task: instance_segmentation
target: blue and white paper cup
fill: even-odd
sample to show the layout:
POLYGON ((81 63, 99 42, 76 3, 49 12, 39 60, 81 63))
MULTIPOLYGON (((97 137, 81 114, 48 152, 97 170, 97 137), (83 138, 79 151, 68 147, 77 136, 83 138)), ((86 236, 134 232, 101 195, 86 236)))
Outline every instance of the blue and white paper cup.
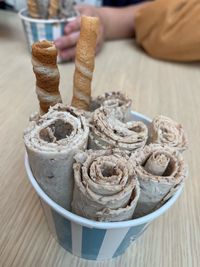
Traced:
MULTIPOLYGON (((183 186, 181 186, 177 192, 161 207, 155 211, 145 216, 135 219, 119 222, 98 222, 84 218, 66 210, 60 206, 46 195, 33 176, 28 160, 27 154, 25 157, 25 166, 29 180, 40 198, 46 219, 51 233, 62 247, 74 255, 89 260, 105 260, 114 258, 123 254, 132 242, 136 240, 146 229, 149 224, 155 219, 164 213, 174 204, 181 193, 183 186)), ((133 119, 142 121, 148 125, 150 121, 150 119, 136 112, 132 112, 132 117, 133 119)))
POLYGON ((26 37, 30 51, 31 51, 31 47, 34 42, 45 40, 53 41, 65 34, 64 33, 64 28, 67 23, 75 19, 77 17, 75 16, 70 18, 56 19, 37 19, 29 17, 27 9, 22 9, 19 13, 22 23, 26 37))

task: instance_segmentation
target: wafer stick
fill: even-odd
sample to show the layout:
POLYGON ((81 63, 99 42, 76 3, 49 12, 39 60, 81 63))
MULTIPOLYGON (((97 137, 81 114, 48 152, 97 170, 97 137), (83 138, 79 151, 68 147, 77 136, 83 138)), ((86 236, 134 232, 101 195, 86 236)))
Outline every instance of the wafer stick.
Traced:
POLYGON ((59 0, 50 0, 48 12, 49 14, 49 18, 52 18, 57 16, 58 15, 59 5, 59 0))
POLYGON ((33 70, 35 74, 36 78, 36 91, 40 104, 40 113, 43 114, 48 111, 49 107, 62 102, 61 97, 59 90, 59 82, 60 78, 59 71, 57 65, 57 51, 53 42, 47 41, 40 41, 42 42, 37 42, 32 45, 32 60, 33 70))
POLYGON ((29 15, 34 18, 39 18, 38 10, 37 1, 35 0, 28 0, 27 4, 29 15))
POLYGON ((91 97, 91 84, 93 73, 94 68, 95 52, 99 27, 99 20, 97 17, 93 17, 83 16, 81 19, 81 26, 80 37, 78 41, 76 49, 75 68, 74 78, 73 85, 73 91, 72 106, 85 110, 89 110, 90 101, 91 97))

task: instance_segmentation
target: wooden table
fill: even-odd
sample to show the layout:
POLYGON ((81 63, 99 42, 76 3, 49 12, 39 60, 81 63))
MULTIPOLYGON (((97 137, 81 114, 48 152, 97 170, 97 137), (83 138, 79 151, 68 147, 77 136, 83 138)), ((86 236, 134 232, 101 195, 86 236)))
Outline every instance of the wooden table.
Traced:
MULTIPOLYGON (((200 77, 199 64, 183 64, 163 62, 152 59, 136 47, 133 40, 110 42, 106 43, 101 53, 97 56, 93 84, 93 94, 98 95, 105 91, 120 90, 127 93, 133 100, 133 109, 152 117, 158 114, 164 114, 173 118, 184 125, 189 137, 190 147, 189 151, 185 153, 185 157, 189 164, 190 172, 183 194, 177 202, 169 211, 154 222, 137 242, 131 246, 123 256, 114 260, 96 263, 92 261, 82 260, 65 251, 52 237, 49 231, 37 196, 27 179, 24 167, 24 147, 22 137, 23 129, 27 126, 29 114, 38 109, 38 104, 34 87, 35 80, 20 20, 16 14, 3 11, 0 11, 0 91, 1 95, 0 118, 0 147, 1 151, 0 156, 0 266, 26 266, 50 266, 119 267, 123 266, 146 267, 199 267, 200 257, 200 196, 199 192, 200 180, 199 174, 200 170, 199 142, 200 130, 200 77)), ((65 103, 70 103, 72 92, 72 83, 74 68, 74 63, 59 65, 61 77, 60 89, 65 103)))

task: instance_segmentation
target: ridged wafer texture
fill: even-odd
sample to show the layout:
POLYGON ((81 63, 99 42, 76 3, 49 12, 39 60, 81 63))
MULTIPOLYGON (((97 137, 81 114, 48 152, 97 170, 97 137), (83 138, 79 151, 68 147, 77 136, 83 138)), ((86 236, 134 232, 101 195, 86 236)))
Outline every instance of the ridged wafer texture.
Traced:
POLYGON ((93 74, 95 62, 95 53, 98 33, 99 31, 99 24, 100 26, 99 18, 95 17, 82 16, 81 21, 81 27, 80 36, 76 48, 75 69, 73 85, 73 91, 72 106, 85 110, 89 110, 91 95, 91 85, 93 74))
POLYGON ((49 18, 53 18, 57 16, 59 11, 59 0, 50 0, 49 5, 48 14, 49 12, 49 18))
POLYGON ((47 41, 40 41, 42 42, 37 42, 32 45, 32 60, 33 70, 35 74, 36 78, 36 92, 39 100, 40 106, 40 111, 42 115, 47 112, 50 106, 53 106, 58 103, 62 103, 61 96, 59 90, 59 84, 60 76, 59 71, 57 65, 57 51, 55 46, 53 42, 47 41))
POLYGON ((39 18, 38 10, 37 1, 37 0, 28 0, 27 2, 28 12, 31 17, 35 18, 39 18))

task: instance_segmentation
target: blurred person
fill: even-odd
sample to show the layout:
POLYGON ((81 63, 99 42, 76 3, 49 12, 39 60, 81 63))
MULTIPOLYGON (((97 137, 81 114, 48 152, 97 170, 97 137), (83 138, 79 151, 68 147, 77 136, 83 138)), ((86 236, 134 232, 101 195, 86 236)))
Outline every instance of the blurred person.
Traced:
MULTIPOLYGON (((104 40, 135 37, 138 45, 141 46, 146 53, 155 58, 163 60, 178 61, 182 61, 187 62, 200 60, 200 32, 199 28, 200 22, 200 0, 158 0, 139 3, 139 1, 113 0, 105 0, 99 3, 99 0, 93 0, 93 2, 98 2, 98 6, 101 4, 109 6, 95 7, 91 5, 77 5, 75 8, 82 14, 99 17, 101 22, 101 28, 96 50, 99 51, 103 44, 104 40), (112 5, 117 7, 111 7, 112 5)), ((75 53, 75 46, 78 39, 80 28, 80 16, 76 20, 68 24, 65 29, 65 35, 56 41, 56 44, 63 59, 67 60, 74 57, 75 53)))
MULTIPOLYGON (((98 16, 100 20, 101 24, 97 45, 97 52, 100 50, 105 40, 135 37, 137 44, 143 48, 149 55, 155 58, 163 60, 180 61, 200 61, 200 33, 199 29, 200 19, 200 7, 199 0, 156 0, 152 1, 132 0, 75 0, 75 8, 81 15, 98 16)), ((60 55, 63 60, 67 60, 74 59, 75 55, 75 49, 77 41, 79 37, 80 29, 80 15, 75 20, 66 25, 64 35, 55 41, 57 47, 60 55)), ((16 10, 26 7, 26 0, 8 0, 4 1, 0 0, 0 8, 9 9, 13 8, 16 10)))
MULTIPOLYGON (((115 39, 130 38, 134 36, 134 20, 135 14, 137 10, 140 6, 145 4, 145 1, 133 0, 128 1, 124 0, 119 1, 119 0, 114 1, 110 0, 100 1, 102 0, 90 0, 86 1, 75 1, 78 3, 83 3, 75 5, 75 10, 82 15, 94 16, 99 17, 100 21, 100 32, 98 37, 97 46, 97 52, 99 52, 105 40, 115 39), (90 5, 84 3, 88 3, 89 1, 90 5), (106 6, 100 6, 104 4, 106 6), (137 3, 144 2, 141 4, 137 3)), ((81 18, 79 15, 75 20, 66 25, 64 35, 55 41, 56 46, 59 51, 59 55, 63 60, 67 60, 74 59, 75 53, 76 44, 78 40, 80 32, 80 22, 81 18)))
POLYGON ((26 0, 0 0, 0 9, 9 10, 18 11, 22 9, 22 8, 26 8, 26 0))

